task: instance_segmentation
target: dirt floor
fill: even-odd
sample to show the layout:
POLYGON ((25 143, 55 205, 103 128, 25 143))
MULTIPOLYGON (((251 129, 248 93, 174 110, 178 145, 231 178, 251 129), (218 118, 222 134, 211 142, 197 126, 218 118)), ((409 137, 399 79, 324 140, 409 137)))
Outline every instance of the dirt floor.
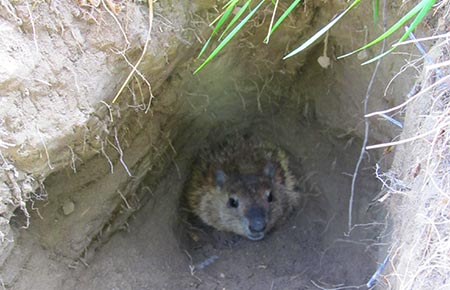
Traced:
MULTIPOLYGON (((198 74, 191 73, 202 62, 195 57, 210 32, 208 24, 216 18, 223 1, 181 1, 163 0, 149 3, 137 1, 89 1, 76 3, 57 1, 33 3, 3 1, 0 11, 1 61, 0 76, 0 288, 17 290, 128 289, 268 289, 369 289, 366 284, 377 270, 385 272, 377 281, 377 289, 438 289, 433 285, 446 286, 447 266, 436 272, 425 260, 441 266, 447 263, 445 252, 433 246, 446 235, 448 192, 448 150, 427 151, 428 147, 445 149, 449 141, 448 99, 442 87, 446 78, 422 67, 414 46, 398 47, 398 54, 386 57, 378 68, 372 84, 373 66, 360 66, 365 55, 341 60, 336 57, 357 47, 383 30, 382 25, 367 30, 371 3, 365 3, 347 17, 310 50, 288 61, 280 61, 286 52, 305 40, 348 5, 344 0, 302 3, 273 36, 269 45, 262 45, 273 9, 270 5, 261 11, 215 60, 198 74), (198 150, 224 140, 237 132, 250 133, 277 145, 288 153, 292 170, 300 185, 302 196, 299 208, 261 241, 255 242, 227 233, 220 233, 197 220, 188 213, 182 197, 198 150), (370 145, 424 135, 423 143, 369 150, 362 154, 354 191, 352 222, 349 230, 349 203, 354 173, 364 139, 366 123, 371 125, 366 142, 370 145), (414 101, 405 109, 389 114, 404 126, 404 130, 381 116, 364 118, 365 99, 368 113, 394 107, 437 81, 440 85, 429 99, 414 101), (324 56, 330 57, 331 66, 325 69, 317 61, 324 56), (416 248, 431 255, 428 260, 412 254, 416 248), (126 79, 141 55, 142 61, 131 79, 126 79), (436 217, 437 226, 429 228, 430 212, 436 217), (115 104, 111 102, 123 85, 124 90, 115 104), (380 268, 387 255, 391 258, 386 269, 380 268), (431 277, 434 284, 414 281, 431 277), (423 193, 440 192, 439 196, 427 195, 423 193), (430 171, 442 173, 436 179, 430 171), (417 239, 429 241, 424 247, 417 239)), ((436 18, 427 19, 418 36, 435 26, 437 32, 447 31, 443 0, 436 18)), ((386 20, 390 25, 410 7, 402 1, 389 2, 386 20)), ((434 62, 446 62, 449 45, 428 46, 434 62)), ((376 55, 378 48, 368 50, 369 55, 376 55)))
MULTIPOLYGON (((360 285, 366 283, 375 270, 378 251, 384 245, 376 245, 380 240, 385 227, 383 223, 358 226, 347 236, 347 211, 341 209, 347 207, 348 200, 345 193, 349 192, 353 167, 360 145, 359 141, 350 142, 351 137, 338 138, 329 134, 324 128, 315 125, 307 128, 297 125, 285 130, 266 124, 260 129, 262 137, 269 138, 276 134, 279 140, 289 140, 285 147, 291 157, 294 174, 300 177, 302 188, 302 206, 293 213, 288 222, 275 229, 263 241, 253 242, 231 234, 219 233, 186 216, 181 203, 181 218, 172 225, 168 224, 167 211, 175 215, 174 206, 179 203, 167 192, 181 192, 187 175, 189 164, 181 159, 176 161, 178 168, 171 166, 154 195, 158 197, 153 202, 149 202, 129 221, 126 230, 117 233, 95 253, 88 266, 80 263, 73 269, 50 258, 49 268, 42 265, 42 257, 33 255, 26 266, 32 273, 23 272, 15 287, 20 290, 34 280, 34 289, 49 289, 47 274, 52 273, 53 289, 263 289, 317 289, 314 284, 330 287, 334 285, 360 285), (41 269, 40 273, 33 273, 37 266, 41 269)), ((369 209, 369 203, 379 191, 379 184, 371 173, 371 165, 366 163, 358 182, 359 198, 355 201, 357 224, 364 224, 380 214, 380 209, 369 209)), ((282 120, 274 120, 276 125, 282 120)))

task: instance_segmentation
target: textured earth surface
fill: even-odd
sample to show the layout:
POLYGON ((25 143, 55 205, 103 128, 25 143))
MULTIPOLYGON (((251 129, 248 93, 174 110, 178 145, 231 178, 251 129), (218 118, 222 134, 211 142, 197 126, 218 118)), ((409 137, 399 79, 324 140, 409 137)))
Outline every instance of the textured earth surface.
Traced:
MULTIPOLYGON (((150 9, 147 2, 89 0, 85 4, 65 1, 17 2, 3 1, 0 10, 0 139, 0 284, 7 289, 168 289, 311 289, 364 285, 376 269, 387 249, 385 239, 389 234, 385 208, 370 203, 379 193, 380 185, 374 176, 375 162, 384 170, 389 168, 394 154, 389 150, 371 152, 365 155, 358 175, 353 212, 355 227, 348 233, 348 207, 352 175, 359 155, 364 130, 363 101, 373 69, 369 66, 361 67, 358 57, 341 60, 335 58, 381 32, 381 26, 365 31, 366 20, 371 18, 370 3, 366 3, 333 29, 327 39, 319 41, 313 49, 284 62, 282 57, 330 20, 348 4, 344 0, 302 3, 272 37, 268 45, 262 45, 272 12, 270 7, 260 12, 214 61, 198 74, 191 73, 201 62, 195 57, 210 32, 209 24, 216 18, 223 1, 155 1, 150 9), (304 195, 300 207, 291 217, 260 242, 252 242, 229 234, 219 233, 193 219, 186 212, 181 198, 197 150, 240 130, 250 132, 277 144, 289 153, 294 172, 301 182, 304 195), (317 61, 329 56, 332 65, 325 70, 317 61), (139 72, 127 78, 142 54, 139 72), (116 104, 111 102, 122 86, 123 90, 116 104), (152 24, 150 39, 148 35, 150 19, 152 24)), ((417 69, 403 66, 403 59, 390 55, 381 66, 370 94, 369 111, 377 111, 400 104, 412 86, 417 69)), ((390 141, 401 133, 395 125, 383 119, 371 118, 370 144, 390 141)), ((403 1, 394 1, 387 21, 393 24, 403 1)), ((398 52, 410 54, 410 46, 404 46, 398 52)))

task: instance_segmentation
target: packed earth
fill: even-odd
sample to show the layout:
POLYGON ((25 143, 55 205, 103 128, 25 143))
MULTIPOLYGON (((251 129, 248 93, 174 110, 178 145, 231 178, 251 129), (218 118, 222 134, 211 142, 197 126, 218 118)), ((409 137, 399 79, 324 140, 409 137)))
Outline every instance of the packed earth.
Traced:
MULTIPOLYGON (((0 289, 67 290, 219 289, 450 289, 450 129, 448 1, 438 1, 415 32, 415 38, 436 37, 403 45, 377 63, 361 66, 362 62, 381 53, 382 44, 345 59, 337 58, 378 36, 417 4, 389 1, 374 26, 370 1, 363 1, 308 50, 283 61, 283 57, 314 34, 349 5, 345 0, 301 2, 272 36, 268 44, 263 44, 275 5, 261 9, 212 61, 195 75, 204 58, 196 58, 211 32, 210 24, 219 16, 226 1, 199 0, 117 1, 7 1, 0 3, 0 262, 0 289), (219 231, 198 219, 187 206, 185 194, 200 151, 221 143, 236 134, 249 134, 276 145, 285 151, 300 194, 299 206, 258 242, 232 233, 219 231)), ((286 10, 291 1, 279 1, 280 9, 286 10)))

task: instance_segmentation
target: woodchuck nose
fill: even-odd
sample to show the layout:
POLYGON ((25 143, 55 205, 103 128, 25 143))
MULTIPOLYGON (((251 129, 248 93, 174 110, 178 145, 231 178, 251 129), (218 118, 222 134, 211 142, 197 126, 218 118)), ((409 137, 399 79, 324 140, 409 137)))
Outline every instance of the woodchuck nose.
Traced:
POLYGON ((299 201, 301 195, 294 189, 296 183, 288 167, 288 160, 284 151, 274 145, 263 142, 255 138, 237 136, 214 148, 202 151, 192 171, 192 176, 186 194, 188 204, 193 213, 205 223, 221 231, 232 232, 246 237, 251 240, 260 240, 279 222, 285 219, 299 201))

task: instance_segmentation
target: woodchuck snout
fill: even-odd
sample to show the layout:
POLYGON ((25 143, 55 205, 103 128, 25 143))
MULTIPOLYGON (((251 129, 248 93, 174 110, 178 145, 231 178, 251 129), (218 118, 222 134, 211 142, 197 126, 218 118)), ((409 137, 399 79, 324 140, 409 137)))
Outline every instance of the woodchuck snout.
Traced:
POLYGON ((287 156, 281 149, 273 145, 251 138, 237 137, 215 148, 203 151, 194 166, 191 180, 186 193, 189 206, 193 213, 199 217, 203 222, 221 231, 232 232, 246 237, 251 240, 260 240, 279 222, 285 219, 289 212, 298 204, 300 196, 296 190, 294 178, 289 170, 287 156))

